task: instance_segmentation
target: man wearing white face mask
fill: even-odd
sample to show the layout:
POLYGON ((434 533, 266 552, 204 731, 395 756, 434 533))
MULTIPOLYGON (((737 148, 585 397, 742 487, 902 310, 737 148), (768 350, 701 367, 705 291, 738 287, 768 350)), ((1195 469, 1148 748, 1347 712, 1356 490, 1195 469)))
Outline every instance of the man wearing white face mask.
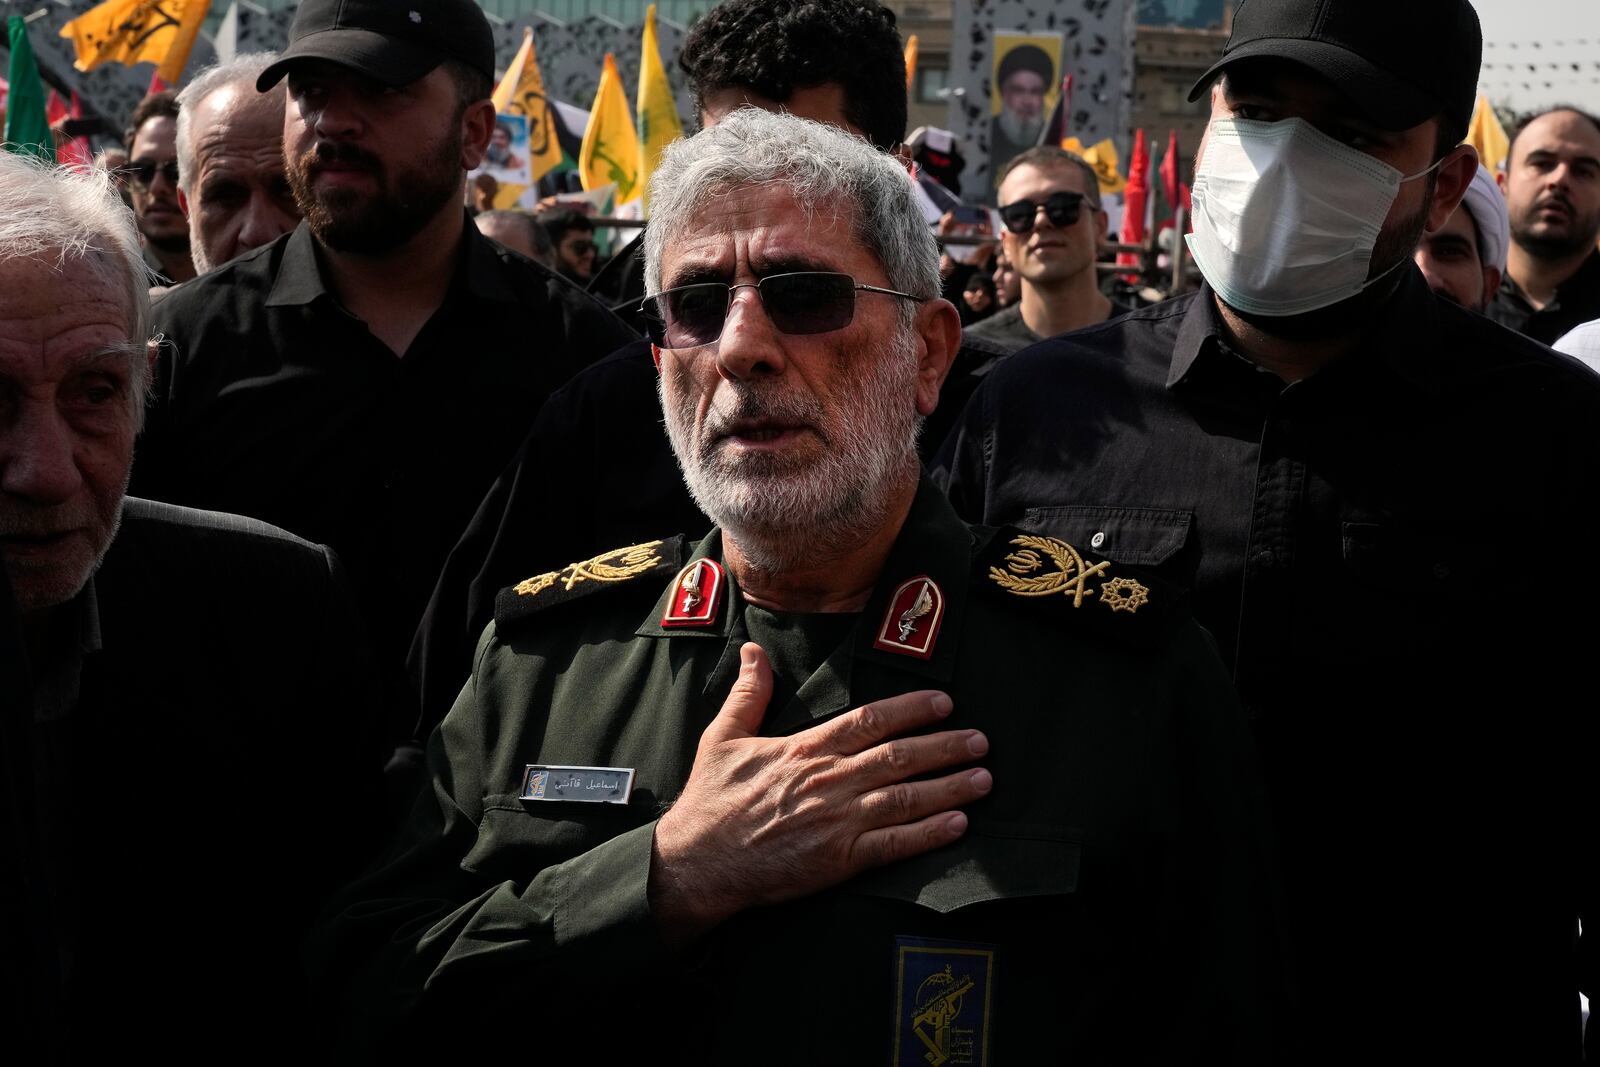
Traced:
POLYGON ((1458 146, 1473 105, 1482 37, 1466 0, 1244 0, 1222 59, 1194 88, 1211 93, 1212 119, 1197 161, 1192 247, 1205 282, 1201 291, 1012 355, 978 391, 936 465, 958 510, 971 521, 1013 524, 1082 544, 1119 562, 1154 566, 1193 591, 1196 616, 1213 632, 1253 720, 1271 791, 1298 984, 1300 1062, 1581 1062, 1579 988, 1600 988, 1573 931, 1595 900, 1595 718, 1564 695, 1583 690, 1592 629, 1568 614, 1600 601, 1600 568, 1589 544, 1600 521, 1600 379, 1535 344, 1434 296, 1411 259, 1419 237, 1446 224, 1478 167, 1473 149, 1458 146))

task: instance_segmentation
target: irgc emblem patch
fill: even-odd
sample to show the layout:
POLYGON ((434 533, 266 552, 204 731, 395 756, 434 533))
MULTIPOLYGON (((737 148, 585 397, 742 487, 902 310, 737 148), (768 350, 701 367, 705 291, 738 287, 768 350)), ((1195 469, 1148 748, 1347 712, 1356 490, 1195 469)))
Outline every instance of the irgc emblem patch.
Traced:
POLYGON ((894 1039, 892 1063, 897 1067, 944 1067, 948 1065, 989 1065, 990 1030, 995 961, 995 946, 902 936, 896 938, 894 1039))

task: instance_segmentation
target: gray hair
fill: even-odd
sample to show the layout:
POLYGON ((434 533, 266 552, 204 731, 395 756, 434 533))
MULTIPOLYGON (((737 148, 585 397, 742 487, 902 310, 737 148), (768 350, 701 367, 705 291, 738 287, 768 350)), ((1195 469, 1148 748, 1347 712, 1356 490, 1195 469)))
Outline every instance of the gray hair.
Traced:
POLYGON ((878 258, 891 287, 926 300, 941 295, 938 246, 917 204, 910 176, 896 160, 876 149, 866 141, 835 126, 749 107, 738 110, 697 134, 669 145, 652 177, 650 223, 645 232, 647 291, 660 292, 663 251, 679 238, 696 212, 733 188, 770 183, 786 184, 809 215, 821 210, 837 215, 847 205, 857 238, 878 258))
MULTIPOLYGON (((241 53, 229 61, 204 68, 179 92, 176 99, 179 109, 176 126, 175 147, 179 171, 178 186, 188 196, 197 161, 194 157, 193 130, 193 114, 206 97, 221 89, 242 84, 254 94, 256 80, 265 69, 278 59, 278 54, 270 52, 241 53)), ((285 91, 281 80, 268 94, 277 93, 281 96, 285 91)))
POLYGON ((111 174, 99 169, 74 170, 8 152, 0 152, 0 261, 29 260, 43 268, 57 270, 69 262, 95 257, 115 275, 124 279, 130 306, 129 338, 133 349, 135 395, 142 395, 148 378, 144 351, 150 328, 149 273, 144 261, 133 215, 116 191, 111 174))

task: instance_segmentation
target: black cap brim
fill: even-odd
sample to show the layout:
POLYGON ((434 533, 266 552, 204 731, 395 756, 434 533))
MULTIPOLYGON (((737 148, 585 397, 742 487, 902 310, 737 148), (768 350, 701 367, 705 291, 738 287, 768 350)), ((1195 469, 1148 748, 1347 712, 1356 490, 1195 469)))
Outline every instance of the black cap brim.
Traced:
POLYGON ((1412 128, 1445 110, 1444 103, 1434 95, 1391 74, 1345 48, 1322 42, 1297 39, 1272 38, 1252 41, 1228 52, 1196 81, 1188 97, 1191 102, 1197 100, 1224 69, 1243 60, 1255 58, 1276 59, 1301 65, 1324 77, 1357 106, 1365 117, 1380 129, 1403 130, 1412 128))
POLYGON ((257 92, 266 92, 279 82, 297 62, 309 59, 322 60, 353 69, 395 89, 412 83, 439 66, 444 58, 438 51, 368 30, 353 28, 337 28, 309 34, 290 45, 275 62, 264 70, 256 82, 257 92))

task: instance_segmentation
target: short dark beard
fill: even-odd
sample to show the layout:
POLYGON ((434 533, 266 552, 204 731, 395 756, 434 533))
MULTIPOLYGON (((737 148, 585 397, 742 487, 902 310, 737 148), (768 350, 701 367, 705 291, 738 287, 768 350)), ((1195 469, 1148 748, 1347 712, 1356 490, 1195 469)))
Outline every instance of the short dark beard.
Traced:
POLYGON ((190 249, 190 238, 188 234, 164 236, 158 237, 147 233, 143 235, 146 242, 153 248, 169 254, 187 253, 190 249))
POLYGON ((433 143, 414 168, 401 173, 390 190, 382 162, 371 154, 352 144, 321 142, 298 159, 289 162, 286 172, 296 203, 318 241, 337 251, 374 256, 389 254, 420 232, 447 203, 461 200, 461 140, 459 119, 449 127, 454 132, 433 143), (383 192, 371 198, 342 188, 319 197, 313 183, 317 171, 326 164, 336 162, 361 164, 377 177, 383 192))
POLYGON ((1575 225, 1564 234, 1532 234, 1526 226, 1513 226, 1512 235, 1514 243, 1536 260, 1562 260, 1573 258, 1586 249, 1593 249, 1600 234, 1600 218, 1581 219, 1582 225, 1575 225))

